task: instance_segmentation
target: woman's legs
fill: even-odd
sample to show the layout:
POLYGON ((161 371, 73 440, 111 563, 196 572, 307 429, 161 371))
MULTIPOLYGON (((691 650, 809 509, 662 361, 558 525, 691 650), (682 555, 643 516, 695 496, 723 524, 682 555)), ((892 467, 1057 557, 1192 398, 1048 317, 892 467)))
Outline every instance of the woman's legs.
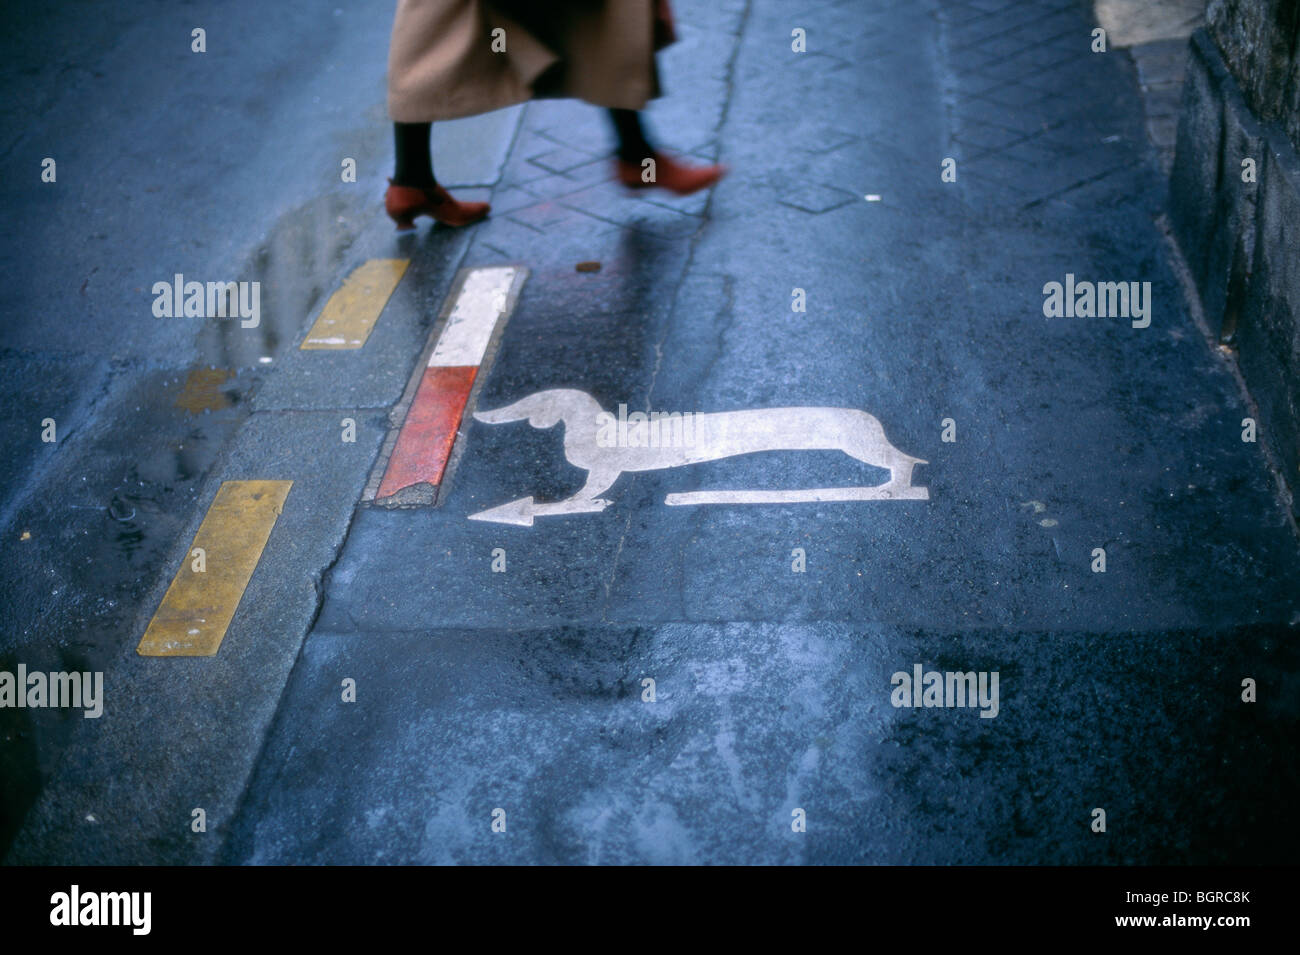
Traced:
MULTIPOLYGON (((428 215, 445 224, 456 226, 465 225, 483 218, 490 209, 486 203, 458 202, 439 186, 434 175, 430 142, 432 123, 406 123, 394 122, 395 171, 386 196, 386 209, 401 230, 410 229, 416 216, 428 215)), ((654 149, 645 134, 639 111, 613 108, 607 110, 618 140, 618 178, 631 189, 660 186, 680 195, 687 195, 714 184, 726 171, 720 166, 694 167, 685 165, 654 149)))

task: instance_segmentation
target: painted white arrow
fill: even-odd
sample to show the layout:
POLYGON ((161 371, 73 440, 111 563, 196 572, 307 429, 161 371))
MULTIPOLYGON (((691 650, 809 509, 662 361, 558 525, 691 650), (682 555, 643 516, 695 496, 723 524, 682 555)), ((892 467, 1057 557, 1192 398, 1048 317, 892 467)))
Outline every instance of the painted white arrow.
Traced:
POLYGON ((535 516, 599 512, 603 510, 612 502, 604 499, 568 499, 556 502, 536 503, 531 495, 499 506, 469 515, 469 520, 475 520, 526 526, 533 526, 535 516))

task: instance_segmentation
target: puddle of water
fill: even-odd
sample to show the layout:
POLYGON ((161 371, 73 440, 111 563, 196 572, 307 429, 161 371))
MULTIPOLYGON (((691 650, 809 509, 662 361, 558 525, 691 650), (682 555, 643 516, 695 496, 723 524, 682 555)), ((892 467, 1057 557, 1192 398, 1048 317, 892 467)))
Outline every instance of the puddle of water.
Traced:
POLYGON ((236 280, 260 283, 259 319, 256 327, 245 327, 239 319, 206 319, 197 341, 201 367, 220 369, 264 368, 278 360, 285 349, 291 347, 307 327, 307 319, 320 302, 341 282, 348 251, 360 230, 358 199, 330 192, 286 213, 273 225, 266 239, 245 263, 236 280))

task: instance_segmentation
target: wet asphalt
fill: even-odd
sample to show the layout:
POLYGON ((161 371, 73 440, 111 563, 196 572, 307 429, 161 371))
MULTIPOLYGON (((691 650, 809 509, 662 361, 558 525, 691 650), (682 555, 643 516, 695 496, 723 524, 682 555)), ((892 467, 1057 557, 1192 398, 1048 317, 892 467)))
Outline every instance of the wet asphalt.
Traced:
POLYGON ((459 863, 1200 863, 1285 861, 1300 843, 1294 822, 1300 548, 1265 454, 1240 438, 1247 400, 1190 313, 1160 221, 1165 198, 1128 59, 1088 54, 1089 6, 1069 0, 990 6, 932 0, 919 4, 676 3, 681 40, 662 57, 668 95, 648 112, 652 133, 692 161, 726 161, 732 173, 711 193, 684 199, 624 195, 609 179, 609 131, 590 105, 548 101, 438 130, 435 167, 458 194, 492 199, 493 217, 473 228, 395 236, 380 207, 390 148, 382 102, 389 6, 357 2, 325 15, 245 4, 108 11, 88 30, 18 12, 7 45, 4 203, 16 223, 0 240, 5 461, 0 462, 0 668, 104 670, 107 714, 94 722, 60 710, 0 710, 0 849, 6 862, 459 863), (520 299, 482 371, 476 405, 493 409, 549 387, 586 390, 606 408, 708 412, 801 405, 866 409, 918 466, 930 500, 667 507, 671 492, 876 485, 884 475, 836 452, 773 452, 621 477, 606 510, 508 527, 467 517, 526 495, 559 500, 583 484, 554 429, 466 421, 436 506, 393 508, 358 502, 457 268, 505 263, 530 269, 520 299), (296 485, 219 655, 207 660, 142 660, 133 652, 221 479, 290 476, 296 485), (350 268, 374 257, 409 257, 413 265, 362 351, 298 352, 311 318, 350 268), (175 274, 263 282, 262 326, 152 316, 150 286, 175 274), (1065 278, 1152 282, 1152 322, 1044 318, 1042 285, 1065 278), (894 707, 891 676, 922 670, 999 673, 999 709, 894 707), (188 31, 208 19, 209 53, 189 53, 188 31), (43 156, 58 157, 58 184, 38 182, 43 156), (357 419, 357 443, 338 444, 340 417, 357 419), (53 30, 64 53, 50 58, 34 41, 53 30), (341 157, 358 159, 358 183, 339 181, 341 157), (791 28, 808 30, 809 53, 790 52, 791 28), (942 158, 957 159, 958 182, 940 181, 942 158), (58 422, 59 441, 39 442, 44 418, 58 422))

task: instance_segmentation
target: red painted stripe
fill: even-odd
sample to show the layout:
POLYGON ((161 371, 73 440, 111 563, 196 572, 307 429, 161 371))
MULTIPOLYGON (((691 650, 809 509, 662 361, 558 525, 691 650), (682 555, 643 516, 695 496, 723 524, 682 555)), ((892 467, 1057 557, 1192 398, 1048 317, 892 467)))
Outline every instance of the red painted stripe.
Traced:
POLYGON ((478 368, 473 366, 426 367, 414 398, 403 423, 376 497, 388 497, 400 490, 423 482, 435 485, 440 484, 478 368))

